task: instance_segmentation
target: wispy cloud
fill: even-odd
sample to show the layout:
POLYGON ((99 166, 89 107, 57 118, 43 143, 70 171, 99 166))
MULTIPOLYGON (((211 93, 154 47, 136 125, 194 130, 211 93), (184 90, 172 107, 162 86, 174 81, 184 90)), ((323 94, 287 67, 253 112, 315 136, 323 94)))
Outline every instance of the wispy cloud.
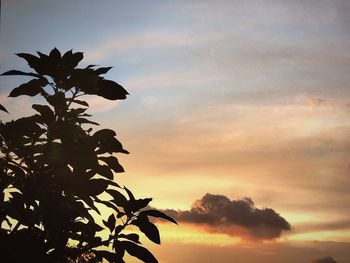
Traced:
MULTIPOLYGON (((126 170, 132 176, 127 179, 139 191, 144 191, 144 182, 138 181, 138 175, 147 175, 147 189, 159 197, 161 207, 166 207, 172 196, 174 205, 182 208, 204 192, 220 192, 228 196, 234 193, 239 196, 251 196, 257 203, 276 209, 282 213, 288 212, 297 216, 318 213, 327 221, 347 220, 350 211, 343 203, 350 201, 348 172, 350 118, 345 101, 333 104, 332 99, 325 99, 325 105, 313 106, 304 100, 292 100, 287 104, 256 105, 246 104, 211 106, 202 107, 186 115, 157 122, 157 125, 144 125, 140 122, 126 129, 128 148, 134 156, 126 161, 126 170), (138 137, 135 130, 143 129, 142 137, 138 137), (169 181, 184 187, 173 188, 169 181), (162 192, 168 201, 162 201, 162 192), (156 186, 160 184, 162 188, 156 186)), ((302 233, 304 230, 296 227, 295 231, 302 233)))
POLYGON ((196 46, 221 37, 221 35, 214 32, 207 32, 201 35, 191 35, 185 32, 173 30, 167 30, 169 31, 145 32, 136 32, 132 34, 121 36, 119 36, 105 40, 97 47, 90 48, 88 53, 86 55, 86 61, 97 61, 102 60, 111 55, 116 56, 124 55, 129 52, 137 50, 160 49, 166 49, 183 48, 196 46))

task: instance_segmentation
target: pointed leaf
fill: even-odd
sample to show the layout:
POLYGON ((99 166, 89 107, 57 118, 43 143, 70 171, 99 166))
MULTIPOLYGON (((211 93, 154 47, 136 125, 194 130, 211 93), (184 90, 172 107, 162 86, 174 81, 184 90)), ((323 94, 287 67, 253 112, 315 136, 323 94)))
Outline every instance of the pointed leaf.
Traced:
POLYGON ((107 189, 106 192, 112 196, 114 204, 116 204, 118 206, 123 207, 127 204, 127 200, 125 196, 119 192, 115 190, 109 189, 107 189))
POLYGON ((108 179, 113 180, 113 174, 110 168, 106 165, 99 165, 96 170, 96 173, 108 179))
POLYGON ((16 70, 12 70, 5 72, 0 75, 4 76, 17 75, 26 76, 30 76, 40 78, 42 78, 42 76, 38 74, 29 72, 29 73, 16 70))
POLYGON ((139 244, 141 244, 139 240, 139 236, 137 234, 133 233, 129 234, 119 234, 120 239, 121 238, 124 238, 139 244))
POLYGON ((124 168, 120 165, 117 158, 112 156, 108 157, 99 157, 99 159, 106 163, 111 169, 117 173, 119 173, 124 172, 124 168))
POLYGON ((115 253, 113 253, 108 251, 102 250, 92 250, 93 253, 100 259, 104 258, 105 259, 109 262, 111 263, 112 262, 116 262, 116 257, 115 253))
POLYGON ((111 214, 108 219, 109 220, 105 221, 103 219, 103 224, 107 227, 109 228, 110 232, 112 232, 114 230, 116 222, 115 216, 112 214, 111 214))
POLYGON ((91 124, 99 126, 100 124, 96 122, 91 121, 85 118, 77 118, 76 121, 81 124, 91 124))
POLYGON ((63 92, 59 92, 53 95, 47 96, 46 99, 50 105, 52 105, 55 109, 57 111, 61 110, 61 111, 66 109, 67 106, 65 98, 65 94, 63 92))
POLYGON ((132 256, 133 256, 146 263, 158 263, 157 259, 153 256, 151 252, 145 248, 134 243, 129 241, 119 241, 128 253, 132 256))
POLYGON ((112 137, 116 136, 116 135, 115 131, 114 131, 110 129, 103 129, 96 131, 93 135, 94 137, 101 138, 108 137, 112 137))
POLYGON ((114 210, 119 213, 120 212, 117 206, 113 204, 113 203, 109 201, 102 200, 98 199, 100 200, 94 200, 97 202, 103 204, 108 207, 114 210))
POLYGON ((71 69, 75 68, 78 64, 83 58, 83 54, 84 53, 80 52, 73 53, 72 50, 68 50, 62 57, 62 62, 66 67, 71 69))
POLYGON ((49 61, 49 56, 38 51, 37 52, 37 53, 39 56, 41 60, 46 62, 49 61))
POLYGON ((148 210, 142 211, 141 210, 140 215, 150 216, 164 219, 174 223, 177 224, 177 222, 172 218, 168 216, 164 213, 160 211, 156 210, 155 210, 151 209, 153 210, 148 210))
POLYGON ((101 67, 103 68, 99 68, 93 71, 98 75, 99 75, 107 73, 112 67, 101 67))
POLYGON ((128 195, 130 200, 133 200, 131 201, 135 200, 135 198, 131 191, 126 187, 124 187, 124 188, 128 195))
POLYGON ((72 61, 75 68, 78 64, 83 58, 84 57, 83 52, 75 52, 74 54, 73 52, 72 61))
POLYGON ((110 139, 108 143, 108 147, 107 144, 105 148, 109 151, 107 152, 113 152, 120 153, 129 154, 129 152, 127 150, 123 149, 123 147, 121 143, 115 138, 114 137, 110 139))
POLYGON ((2 105, 0 103, 0 110, 5 112, 9 113, 6 108, 2 105))
POLYGON ((83 106, 89 107, 89 105, 86 101, 78 100, 73 100, 72 102, 79 104, 83 106))
POLYGON ((126 95, 130 94, 122 87, 122 86, 115 82, 110 80, 100 79, 99 80, 97 84, 97 91, 98 89, 97 95, 98 95, 110 100, 119 100, 126 99, 126 95))
POLYGON ((54 113, 49 106, 45 105, 33 104, 32 107, 35 110, 39 112, 46 122, 47 123, 48 123, 54 120, 54 113))
POLYGON ((100 215, 101 215, 101 213, 95 205, 94 199, 93 201, 90 197, 91 196, 87 196, 84 198, 82 198, 85 203, 92 209, 97 213, 100 215))
POLYGON ((28 65, 32 68, 38 73, 40 74, 45 73, 45 71, 42 65, 40 58, 37 57, 31 54, 25 53, 18 53, 16 55, 24 59, 28 62, 28 65))
POLYGON ((85 67, 87 68, 84 69, 92 69, 92 68, 97 66, 98 65, 91 64, 85 67))
POLYGON ((93 195, 98 195, 105 191, 107 188, 109 184, 109 182, 108 180, 100 179, 90 179, 88 184, 87 187, 88 194, 93 195))
POLYGON ((152 223, 150 222, 146 216, 138 216, 136 220, 132 221, 132 224, 137 226, 140 230, 142 232, 148 237, 148 239, 157 244, 160 244, 160 237, 158 228, 152 223))
POLYGON ((61 59, 61 54, 59 50, 55 47, 53 50, 52 49, 49 55, 50 58, 57 62, 61 59))
POLYGON ((152 201, 152 198, 146 198, 144 199, 130 200, 129 204, 128 209, 133 212, 137 211, 145 207, 149 204, 150 201, 152 201))
POLYGON ((10 97, 16 97, 22 95, 34 96, 42 92, 43 91, 42 87, 46 85, 47 83, 42 80, 38 79, 34 79, 30 81, 19 86, 12 90, 9 96, 10 97))

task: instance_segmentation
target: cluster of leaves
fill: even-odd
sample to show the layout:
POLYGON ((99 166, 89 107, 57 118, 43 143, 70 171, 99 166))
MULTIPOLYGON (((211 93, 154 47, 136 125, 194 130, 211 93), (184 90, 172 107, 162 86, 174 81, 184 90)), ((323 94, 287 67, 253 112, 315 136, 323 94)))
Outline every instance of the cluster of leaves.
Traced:
MULTIPOLYGON (((176 223, 172 218, 157 210, 148 208, 151 198, 136 199, 128 188, 119 186, 114 180, 115 173, 125 172, 114 154, 128 153, 116 137, 116 133, 110 129, 93 130, 90 126, 99 124, 90 120, 91 115, 85 113, 89 106, 86 101, 78 98, 86 94, 99 96, 109 100, 124 100, 128 93, 124 88, 115 82, 102 77, 111 67, 97 68, 94 64, 83 68, 77 68, 78 63, 83 59, 83 53, 68 51, 63 55, 55 48, 48 55, 38 52, 38 56, 22 53, 16 54, 27 61, 29 65, 36 72, 9 71, 1 74, 7 76, 11 75, 35 77, 31 80, 13 89, 8 97, 29 96, 41 96, 44 103, 31 105, 37 114, 4 123, 0 120, 0 237, 1 257, 7 262, 24 262, 29 258, 34 262, 82 262, 81 258, 90 258, 89 262, 98 262, 104 259, 110 262, 123 262, 125 252, 145 262, 152 263, 158 260, 142 245, 138 234, 123 231, 129 226, 136 226, 148 239, 160 245, 159 230, 148 218, 157 217, 176 223), (100 211, 103 206, 114 212, 104 218, 100 211), (101 238, 103 229, 109 232, 108 238, 101 238), (100 219, 92 214, 101 215, 100 219)), ((1 104, 0 110, 8 112, 1 104)))

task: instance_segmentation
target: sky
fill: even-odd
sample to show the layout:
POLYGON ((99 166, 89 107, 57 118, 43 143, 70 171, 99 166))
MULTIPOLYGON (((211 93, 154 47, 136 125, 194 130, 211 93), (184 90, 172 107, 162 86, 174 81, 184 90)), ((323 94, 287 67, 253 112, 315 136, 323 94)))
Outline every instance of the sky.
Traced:
MULTIPOLYGON (((350 1, 300 0, 296 1, 280 0, 183 1, 151 0, 137 1, 105 0, 101 1, 55 0, 3 0, 1 4, 0 47, 0 70, 26 69, 25 63, 15 53, 40 51, 46 53, 55 47, 64 52, 71 49, 85 52, 82 65, 93 64, 114 67, 106 76, 123 85, 130 94, 127 100, 118 102, 89 97, 90 111, 101 126, 115 129, 121 142, 131 154, 119 158, 127 173, 118 176, 117 180, 132 189, 137 197, 153 197, 152 206, 166 211, 179 221, 179 227, 159 222, 162 240, 162 246, 149 246, 161 263, 252 262, 281 263, 334 262, 343 263, 350 262, 350 136, 350 1)), ((6 97, 19 80, 3 76, 0 80, 0 102, 11 112, 10 117, 2 113, 1 118, 5 120, 29 114, 32 98, 26 97, 14 100, 6 97)))

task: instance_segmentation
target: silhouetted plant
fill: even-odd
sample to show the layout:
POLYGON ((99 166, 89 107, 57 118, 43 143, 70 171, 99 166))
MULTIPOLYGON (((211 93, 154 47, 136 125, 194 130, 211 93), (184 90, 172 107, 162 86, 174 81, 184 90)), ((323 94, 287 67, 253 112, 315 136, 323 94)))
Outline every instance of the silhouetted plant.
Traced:
MULTIPOLYGON (((8 97, 16 97, 24 95, 42 97, 45 104, 33 104, 32 108, 38 113, 5 123, 0 122, 0 221, 1 225, 0 236, 1 262, 83 262, 98 262, 104 259, 110 262, 123 262, 125 252, 145 262, 152 263, 158 261, 141 243, 138 234, 123 231, 129 226, 136 226, 149 239, 155 243, 160 244, 159 232, 156 226, 148 218, 157 217, 176 223, 173 219, 159 211, 147 208, 151 198, 136 199, 128 188, 119 186, 114 180, 114 173, 125 172, 114 155, 118 153, 128 153, 117 139, 114 131, 110 129, 101 129, 96 131, 86 126, 99 124, 90 120, 91 115, 87 114, 88 103, 80 98, 85 94, 96 95, 109 100, 124 100, 128 94, 124 88, 115 82, 105 79, 101 76, 109 71, 110 67, 97 68, 93 64, 81 69, 76 67, 83 58, 83 53, 68 51, 63 55, 55 48, 48 55, 38 52, 38 56, 22 53, 16 55, 26 60, 35 73, 12 70, 1 74, 35 77, 31 80, 13 89, 8 97), (104 218, 100 210, 104 205, 114 211, 104 218), (103 229, 110 233, 105 239, 101 233, 103 229)), ((1 104, 0 110, 8 112, 1 104)))

